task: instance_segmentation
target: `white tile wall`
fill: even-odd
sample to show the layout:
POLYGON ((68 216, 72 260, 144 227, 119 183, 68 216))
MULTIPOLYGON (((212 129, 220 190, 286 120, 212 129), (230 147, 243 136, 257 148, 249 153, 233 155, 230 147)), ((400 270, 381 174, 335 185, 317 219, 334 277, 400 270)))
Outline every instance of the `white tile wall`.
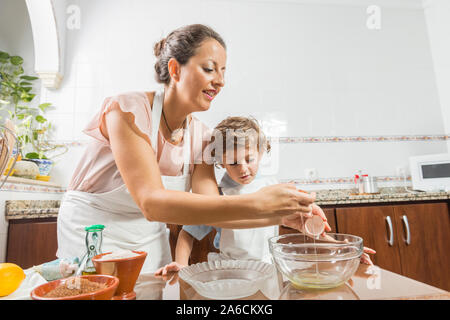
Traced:
MULTIPOLYGON (((370 32, 365 25, 367 16, 364 5, 314 5, 314 1, 188 1, 151 1, 137 0, 129 2, 99 0, 95 1, 78 0, 83 19, 81 29, 68 31, 66 42, 66 61, 69 66, 61 89, 47 93, 42 97, 58 106, 59 117, 58 138, 85 139, 79 130, 100 107, 104 97, 131 90, 149 90, 157 86, 153 72, 153 44, 178 26, 193 23, 209 24, 221 34, 227 43, 227 62, 226 85, 208 112, 195 114, 208 125, 213 126, 228 115, 252 115, 271 125, 270 134, 282 136, 440 134, 445 134, 424 13, 418 6, 382 6, 382 29, 370 32), (71 124, 67 113, 72 112, 73 120, 71 124), (167 20, 166 12, 172 13, 167 20)), ((323 176, 340 176, 351 173, 354 168, 368 167, 382 175, 389 175, 396 163, 406 163, 409 155, 446 151, 445 142, 419 143, 404 142, 393 146, 386 143, 286 145, 282 148, 280 177, 302 178, 304 169, 314 164, 323 176)))
POLYGON ((82 132, 85 128, 90 120, 92 116, 91 113, 76 113, 74 119, 73 138, 76 140, 86 140, 87 136, 82 132))
POLYGON ((72 88, 76 86, 77 67, 77 63, 72 63, 66 62, 65 67, 63 78, 58 91, 61 90, 68 88, 72 88))
POLYGON ((278 175, 280 179, 305 178, 304 168, 313 168, 317 169, 319 178, 333 177, 349 177, 354 175, 358 170, 362 170, 368 174, 378 176, 396 176, 396 167, 401 166, 408 167, 408 157, 422 154, 431 154, 446 153, 445 143, 438 141, 431 142, 404 142, 352 143, 322 143, 288 144, 280 145, 280 163, 278 175))
MULTIPOLYGON (((442 112, 444 125, 446 129, 446 133, 450 131, 450 93, 448 89, 450 81, 450 59, 448 58, 450 55, 450 44, 447 40, 448 30, 450 30, 450 22, 448 18, 450 14, 450 2, 445 0, 424 0, 425 12, 427 27, 433 59, 434 66, 439 94, 439 99, 442 112)), ((447 141, 447 147, 450 152, 450 141, 447 141)))
POLYGON ((94 87, 76 87, 76 95, 74 103, 74 114, 84 114, 86 113, 92 115, 96 113, 104 99, 103 94, 99 89, 99 87, 94 87))
POLYGON ((1 199, 3 200, 0 200, 0 234, 2 234, 7 233, 8 229, 8 224, 5 218, 5 200, 1 199))
POLYGON ((73 140, 74 118, 74 112, 68 113, 49 113, 47 119, 53 123, 53 127, 57 132, 59 140, 68 141, 73 140))
POLYGON ((49 109, 48 115, 63 113, 73 113, 73 110, 75 98, 75 87, 65 87, 58 90, 48 89, 42 87, 41 92, 41 102, 51 102, 54 108, 49 109))
POLYGON ((55 159, 55 163, 51 173, 52 181, 54 181, 61 185, 64 188, 68 186, 71 178, 79 161, 83 155, 85 146, 83 145, 81 146, 71 147, 68 152, 55 159))
POLYGON ((76 68, 76 88, 86 88, 99 87, 102 85, 101 80, 101 65, 95 62, 78 62, 76 68))

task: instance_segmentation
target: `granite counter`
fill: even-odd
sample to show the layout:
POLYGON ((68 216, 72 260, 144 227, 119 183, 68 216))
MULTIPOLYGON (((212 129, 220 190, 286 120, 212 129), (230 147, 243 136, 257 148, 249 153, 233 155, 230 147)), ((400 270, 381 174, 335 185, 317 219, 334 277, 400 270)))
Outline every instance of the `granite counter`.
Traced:
MULTIPOLYGON (((399 202, 430 201, 450 201, 450 192, 419 192, 413 191, 400 187, 394 187, 392 188, 380 188, 380 192, 376 194, 357 194, 357 189, 346 189, 320 190, 316 191, 317 195, 316 202, 319 206, 357 204, 374 204, 378 203, 382 204, 399 202)), ((7 220, 57 217, 60 201, 40 200, 8 200, 6 204, 5 216, 7 220)))

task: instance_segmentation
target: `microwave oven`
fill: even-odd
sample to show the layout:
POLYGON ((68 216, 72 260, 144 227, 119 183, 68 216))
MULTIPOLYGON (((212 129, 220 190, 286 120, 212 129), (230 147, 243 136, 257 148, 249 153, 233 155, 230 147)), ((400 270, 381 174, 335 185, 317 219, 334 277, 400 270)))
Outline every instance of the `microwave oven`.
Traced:
POLYGON ((450 191, 450 152, 445 154, 436 154, 410 157, 409 161, 413 190, 429 191, 450 191))

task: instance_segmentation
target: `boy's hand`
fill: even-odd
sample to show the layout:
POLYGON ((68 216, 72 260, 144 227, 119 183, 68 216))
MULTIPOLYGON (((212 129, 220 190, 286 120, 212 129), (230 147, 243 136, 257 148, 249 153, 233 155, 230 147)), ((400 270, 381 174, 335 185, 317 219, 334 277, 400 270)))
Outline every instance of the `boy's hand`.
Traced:
POLYGON ((175 284, 178 280, 178 272, 174 276, 173 272, 177 272, 183 268, 187 266, 180 264, 176 262, 171 262, 165 266, 158 269, 154 274, 156 276, 162 276, 163 280, 166 281, 172 278, 170 282, 168 283, 171 285, 175 284))
POLYGON ((370 248, 366 247, 363 248, 363 253, 360 259, 360 262, 364 264, 371 265, 373 266, 373 263, 370 258, 369 254, 375 254, 376 252, 376 251, 370 248))
MULTIPOLYGON (((376 251, 372 249, 367 247, 363 247, 363 253, 360 258, 360 263, 369 265, 373 266, 373 262, 372 262, 370 257, 369 254, 374 254, 377 252, 376 251)), ((335 240, 334 238, 329 236, 324 232, 321 236, 320 234, 319 240, 335 243, 348 243, 348 240, 340 241, 335 240)))
POLYGON ((180 264, 176 262, 171 262, 165 266, 158 269, 155 273, 155 275, 159 275, 166 276, 168 272, 177 272, 182 269, 185 265, 180 264))

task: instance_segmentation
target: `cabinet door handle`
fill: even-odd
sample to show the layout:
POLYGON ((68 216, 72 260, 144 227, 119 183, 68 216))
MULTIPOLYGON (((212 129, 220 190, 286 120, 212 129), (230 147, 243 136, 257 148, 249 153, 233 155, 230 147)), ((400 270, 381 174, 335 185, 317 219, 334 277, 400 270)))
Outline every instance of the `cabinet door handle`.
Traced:
POLYGON ((388 242, 389 246, 393 246, 394 242, 394 237, 392 225, 392 221, 390 217, 391 216, 387 216, 386 219, 388 225, 389 231, 389 238, 388 242))
POLYGON ((402 221, 404 225, 404 227, 406 231, 406 241, 405 241, 407 245, 410 245, 411 241, 410 230, 407 216, 405 215, 402 216, 402 221))

